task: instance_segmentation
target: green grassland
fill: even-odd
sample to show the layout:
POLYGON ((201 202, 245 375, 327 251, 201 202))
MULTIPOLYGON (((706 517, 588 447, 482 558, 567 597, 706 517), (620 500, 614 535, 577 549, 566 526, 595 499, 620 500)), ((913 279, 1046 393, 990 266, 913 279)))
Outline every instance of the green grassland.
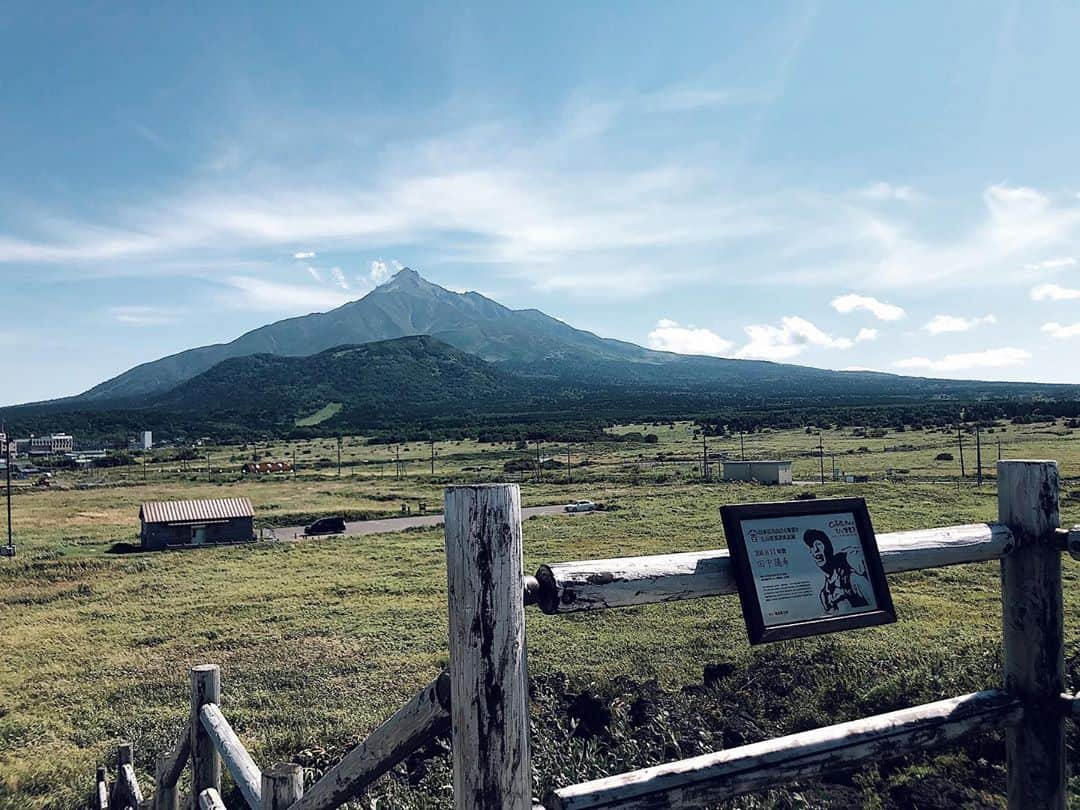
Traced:
MULTIPOLYGON (((525 522, 526 571, 553 561, 713 548, 724 545, 717 509, 725 503, 792 498, 797 492, 866 497, 879 532, 994 519, 995 486, 957 485, 958 463, 934 462, 936 454, 955 447, 956 435, 911 431, 874 438, 827 430, 822 442, 845 471, 873 475, 869 485, 830 483, 781 488, 701 481, 700 439, 689 424, 621 426, 614 433, 656 433, 658 440, 571 446, 570 484, 565 468, 503 473, 504 465, 536 451, 469 441, 437 443, 435 476, 426 443, 397 449, 345 436, 338 478, 335 440, 210 449, 211 471, 200 458, 179 465, 157 450, 144 466, 58 475, 49 490, 22 484, 13 502, 19 558, 0 562, 0 808, 70 808, 86 798, 96 764, 105 761, 118 738, 133 740, 141 782, 150 785, 154 757, 172 746, 185 714, 188 666, 209 662, 221 664, 224 711, 259 763, 296 759, 317 772, 431 679, 446 662, 446 588, 441 530, 146 554, 111 554, 114 544, 136 539, 138 504, 150 499, 249 495, 263 525, 291 525, 304 516, 338 512, 374 516, 441 502, 441 488, 453 480, 520 479, 526 505, 590 497, 607 507, 596 515, 536 517, 525 522), (253 456, 289 459, 303 461, 296 478, 240 479, 237 467, 253 456), (399 453, 407 462, 400 477, 392 459, 399 453)), ((529 670, 534 679, 534 755, 537 795, 554 786, 1000 684, 1000 596, 996 563, 897 575, 890 580, 901 620, 894 626, 749 648, 736 599, 724 598, 557 617, 529 613, 529 670)), ((992 735, 950 752, 867 768, 823 786, 809 785, 740 800, 736 807, 1000 807, 1003 784, 1001 741, 992 735)), ((380 781, 356 807, 447 807, 450 780, 444 743, 380 781)), ((1059 424, 1000 427, 984 437, 984 459, 991 473, 1000 436, 1003 456, 1058 458, 1066 479, 1080 479, 1080 437, 1059 424)), ((796 479, 812 480, 819 472, 818 435, 784 431, 745 436, 746 456, 793 458, 796 479)), ((1073 687, 1080 667, 1080 565, 1066 558, 1066 656, 1073 687)), ((739 455, 739 437, 707 438, 710 454, 739 455)), ((1080 501, 1065 499, 1062 522, 1080 522, 1080 501)), ((541 447, 542 458, 565 459, 565 447, 541 447)))

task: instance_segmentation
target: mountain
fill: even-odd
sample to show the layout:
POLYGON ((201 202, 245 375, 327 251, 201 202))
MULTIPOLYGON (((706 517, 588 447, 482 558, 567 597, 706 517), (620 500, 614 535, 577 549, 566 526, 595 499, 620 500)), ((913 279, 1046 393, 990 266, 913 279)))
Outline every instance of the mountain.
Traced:
POLYGON ((142 405, 230 359, 262 355, 289 357, 310 356, 335 347, 426 335, 525 378, 547 381, 550 387, 616 388, 655 392, 664 398, 678 391, 711 392, 720 403, 752 402, 782 405, 795 401, 811 402, 888 397, 910 398, 1049 397, 1075 396, 1076 387, 939 380, 866 372, 839 372, 772 362, 680 355, 656 351, 575 328, 535 309, 513 310, 475 292, 457 293, 426 281, 414 270, 406 268, 362 298, 328 312, 287 319, 250 331, 229 343, 199 347, 135 367, 73 398, 54 403, 58 406, 92 408, 142 405))
POLYGON ((724 413, 729 421, 750 414, 803 408, 820 413, 837 408, 893 406, 952 414, 957 402, 1010 401, 995 415, 1023 415, 1044 401, 1080 400, 1080 387, 913 378, 873 372, 844 372, 760 361, 681 355, 656 351, 580 330, 534 309, 512 310, 475 292, 457 293, 428 282, 411 269, 404 269, 369 294, 332 311, 283 320, 248 332, 230 343, 197 348, 140 365, 75 397, 4 409, 9 423, 28 433, 63 428, 85 435, 110 436, 149 426, 168 435, 262 435, 287 431, 395 430, 405 425, 415 429, 554 424, 596 427, 612 421, 724 413))
POLYGON ((607 339, 579 330, 536 310, 512 310, 475 292, 456 293, 424 280, 416 271, 406 268, 362 298, 331 311, 282 320, 249 332, 229 343, 199 347, 141 365, 100 384, 74 399, 80 402, 136 398, 162 393, 227 359, 262 354, 305 357, 334 347, 426 334, 483 359, 524 366, 585 358, 598 360, 641 361, 658 354, 629 343, 607 339))

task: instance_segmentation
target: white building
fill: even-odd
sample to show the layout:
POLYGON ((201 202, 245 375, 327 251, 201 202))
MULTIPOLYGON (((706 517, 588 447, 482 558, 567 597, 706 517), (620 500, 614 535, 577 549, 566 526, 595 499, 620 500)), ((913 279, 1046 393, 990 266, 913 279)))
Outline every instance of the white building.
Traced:
POLYGON ((30 452, 36 454, 59 454, 71 452, 74 448, 73 436, 65 433, 54 433, 42 436, 32 436, 30 440, 30 452))
POLYGON ((150 450, 153 445, 153 440, 152 431, 147 430, 140 433, 140 449, 145 450, 150 450))
POLYGON ((765 460, 763 461, 723 461, 723 479, 730 481, 754 481, 764 484, 774 484, 789 485, 793 483, 792 472, 792 461, 765 460))

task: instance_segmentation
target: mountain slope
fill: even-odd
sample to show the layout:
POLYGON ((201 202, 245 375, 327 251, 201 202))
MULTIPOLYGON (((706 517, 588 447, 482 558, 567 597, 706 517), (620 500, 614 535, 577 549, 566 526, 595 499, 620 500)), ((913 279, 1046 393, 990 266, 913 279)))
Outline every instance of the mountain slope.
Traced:
POLYGON ((227 359, 262 353, 302 357, 334 347, 425 334, 431 335, 459 349, 488 360, 527 364, 576 356, 614 360, 639 360, 658 354, 631 344, 603 338, 569 326, 536 310, 512 310, 475 292, 458 294, 428 282, 406 267, 391 280, 358 300, 331 311, 283 320, 248 332, 230 343, 201 347, 142 364, 85 392, 76 399, 84 402, 159 394, 227 359))
POLYGON ((180 413, 245 415, 261 424, 287 426, 330 405, 342 407, 346 413, 361 411, 373 422, 389 416, 402 419, 431 413, 462 412, 474 403, 517 405, 527 402, 529 390, 521 381, 476 357, 456 349, 430 336, 414 336, 405 338, 338 347, 305 357, 259 354, 225 360, 155 399, 152 407, 180 413))

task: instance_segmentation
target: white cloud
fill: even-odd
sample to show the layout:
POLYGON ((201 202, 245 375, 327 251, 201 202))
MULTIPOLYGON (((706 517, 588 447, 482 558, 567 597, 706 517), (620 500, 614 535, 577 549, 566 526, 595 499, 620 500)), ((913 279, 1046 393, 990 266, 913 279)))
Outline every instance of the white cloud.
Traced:
POLYGON ((858 310, 868 311, 880 320, 891 321, 902 319, 905 315, 904 309, 898 306, 886 303, 872 297, 855 294, 845 294, 832 300, 831 305, 836 311, 845 314, 858 310))
POLYGON ((824 332, 807 320, 796 316, 781 318, 780 326, 765 324, 746 326, 745 330, 750 340, 734 355, 740 358, 774 360, 785 360, 793 358, 811 347, 842 349, 850 349, 855 342, 848 338, 835 338, 824 332))
POLYGON ((652 93, 645 94, 640 97, 640 103, 643 109, 650 112, 687 112, 734 103, 759 100, 762 94, 755 94, 729 89, 715 89, 685 86, 674 86, 652 93))
POLYGON ((1056 284, 1045 284, 1034 287, 1030 292, 1030 296, 1033 301, 1050 301, 1055 302, 1080 299, 1080 289, 1063 287, 1056 284))
POLYGON ((1037 271, 1057 269, 1064 267, 1077 265, 1077 260, 1073 257, 1060 257, 1043 260, 1039 262, 1025 264, 1025 269, 1032 271, 1037 271))
POLYGON ((896 361, 893 366, 903 369, 925 369, 938 372, 952 372, 986 368, 996 368, 1019 365, 1031 358, 1031 354, 1025 350, 1008 347, 977 352, 948 354, 937 360, 919 356, 896 361))
POLYGON ((351 295, 340 291, 312 286, 273 282, 265 279, 246 276, 232 276, 223 280, 232 289, 220 297, 222 304, 235 308, 280 313, 304 313, 333 309, 353 299, 351 295))
POLYGON ((682 354, 699 355, 726 356, 734 344, 708 329, 689 326, 685 327, 672 320, 662 319, 648 335, 648 345, 654 349, 682 354))
POLYGON ((996 318, 992 315, 987 315, 983 317, 966 318, 948 315, 937 315, 924 325, 923 329, 931 335, 936 335, 947 333, 965 332, 984 324, 996 324, 996 318))
POLYGON ((316 256, 316 253, 312 251, 301 251, 293 254, 293 258, 297 260, 305 260, 313 258, 316 256))
POLYGON ((306 269, 308 273, 314 280, 318 282, 322 282, 322 277, 320 271, 316 268, 312 266, 307 266, 306 269))
POLYGON ((876 340, 879 336, 879 330, 872 328, 861 328, 855 338, 855 342, 867 342, 876 340))
POLYGON ((876 182, 857 191, 856 195, 866 200, 881 201, 915 202, 922 197, 912 187, 904 185, 897 186, 884 182, 876 182))
POLYGON ((1066 339, 1080 336, 1080 323, 1076 323, 1069 325, 1064 325, 1053 322, 1045 323, 1041 328, 1042 332, 1058 339, 1066 339))
POLYGON ((349 290, 350 286, 343 272, 340 267, 335 266, 331 268, 330 272, 334 282, 337 286, 343 290, 349 290))
POLYGON ((384 284, 396 271, 402 269, 402 265, 396 261, 391 262, 394 269, 393 273, 389 265, 384 261, 380 259, 371 261, 369 275, 370 281, 376 285, 384 284))
POLYGON ((176 322, 186 311, 180 308, 143 305, 134 305, 132 306, 114 306, 109 309, 110 316, 115 320, 122 323, 141 326, 162 325, 176 322))

